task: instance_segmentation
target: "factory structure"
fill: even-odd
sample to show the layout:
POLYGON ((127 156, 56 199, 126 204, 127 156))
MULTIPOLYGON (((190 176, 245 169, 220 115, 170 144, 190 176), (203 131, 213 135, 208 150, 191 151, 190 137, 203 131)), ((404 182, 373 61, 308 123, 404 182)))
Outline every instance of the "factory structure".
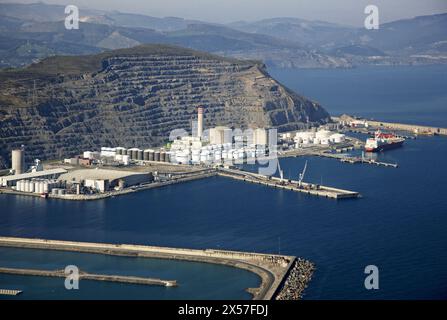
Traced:
MULTIPOLYGON (((75 195, 86 195, 124 190, 125 188, 144 187, 152 182, 163 181, 163 175, 156 172, 138 172, 121 169, 119 167, 154 165, 183 165, 230 168, 233 164, 253 163, 270 156, 270 144, 274 144, 276 150, 276 136, 271 142, 270 131, 265 128, 249 128, 244 130, 234 129, 224 126, 217 126, 204 130, 204 119, 205 111, 204 107, 197 107, 197 120, 193 126, 191 135, 185 135, 177 137, 169 144, 161 148, 148 149, 135 147, 129 148, 119 147, 102 147, 97 151, 85 151, 75 157, 64 159, 61 168, 55 168, 44 170, 40 160, 36 159, 30 167, 25 166, 25 146, 12 150, 11 156, 12 164, 8 175, 0 176, 0 187, 16 192, 32 194, 61 196, 66 194, 75 195)), ((281 135, 280 140, 283 144, 282 151, 297 148, 304 148, 317 145, 328 146, 344 143, 347 137, 343 134, 324 129, 290 132, 281 135)), ((168 181, 172 176, 168 174, 168 181)))
POLYGON ((268 137, 266 128, 251 128, 244 130, 236 130, 223 126, 219 126, 204 130, 203 123, 204 107, 199 107, 197 111, 197 135, 180 137, 172 142, 169 154, 170 162, 180 164, 189 164, 196 165, 200 164, 209 165, 217 165, 246 162, 250 159, 262 158, 268 155, 268 137))
MULTIPOLYGON (((57 168, 44 170, 40 160, 36 159, 33 165, 27 169, 24 162, 25 152, 24 146, 22 148, 12 150, 12 167, 9 175, 0 176, 0 187, 5 188, 17 192, 28 194, 36 194, 46 198, 49 194, 59 196, 67 194, 85 194, 102 193, 114 190, 122 190, 127 187, 154 182, 154 177, 152 173, 137 173, 129 171, 124 171, 100 169, 82 169, 69 171, 63 168, 57 168)), ((102 148, 101 153, 88 152, 82 157, 73 158, 64 160, 64 163, 74 165, 91 164, 90 159, 110 159, 120 155, 128 162, 134 156, 122 155, 124 148, 116 150, 109 148, 102 148)), ((136 158, 139 158, 139 153, 131 149, 136 158)))

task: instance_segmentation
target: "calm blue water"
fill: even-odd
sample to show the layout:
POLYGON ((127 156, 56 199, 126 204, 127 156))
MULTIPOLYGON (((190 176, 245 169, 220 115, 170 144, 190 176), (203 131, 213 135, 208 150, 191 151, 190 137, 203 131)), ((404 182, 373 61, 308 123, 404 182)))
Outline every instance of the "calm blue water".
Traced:
MULTIPOLYGON (((380 160, 399 163, 398 169, 361 165, 343 164, 335 160, 315 158, 293 158, 280 160, 285 175, 295 178, 308 159, 308 172, 304 180, 359 191, 363 194, 363 199, 340 201, 328 200, 217 177, 95 202, 69 202, 0 195, 0 235, 104 242, 131 243, 198 248, 216 248, 290 254, 309 259, 316 263, 317 270, 306 294, 305 299, 447 299, 447 293, 447 200, 445 186, 447 179, 447 138, 434 137, 407 141, 404 147, 379 156, 380 160), (380 269, 380 289, 375 291, 364 290, 364 268, 371 263, 380 269)), ((371 102, 359 101, 357 81, 351 80, 351 97, 342 104, 335 104, 344 98, 334 98, 334 105, 326 106, 332 112, 351 112, 357 108, 370 113, 373 105, 380 106, 377 112, 388 114, 381 95, 370 94, 371 102)), ((320 96, 315 98, 321 101, 331 96, 333 77, 299 80, 307 83, 304 93, 313 86, 320 96)), ((401 115, 400 121, 420 120, 424 113, 405 113, 406 103, 399 105, 399 101, 409 101, 408 95, 415 97, 414 92, 405 91, 405 98, 396 90, 395 104, 386 103, 401 115)), ((416 68, 417 72, 432 74, 432 81, 420 81, 421 91, 434 91, 432 82, 447 88, 445 75, 430 67, 426 70, 416 68)), ((447 98, 438 92, 417 98, 421 106, 438 111, 441 116, 445 111, 435 102, 447 98)), ((399 75, 399 68, 393 69, 396 78, 406 80, 410 71, 402 68, 403 75, 399 75)), ((353 72, 352 77, 357 78, 362 70, 331 70, 335 72, 353 72)), ((166 291, 157 291, 151 298, 165 297, 166 291)), ((303 77, 313 72, 298 70, 295 75, 303 77)), ((203 283, 203 289, 211 291, 216 288, 203 283)), ((436 116, 438 123, 445 123, 446 117, 436 116)), ((394 91, 390 88, 383 88, 389 96, 394 91)), ((364 76, 370 74, 370 70, 364 69, 364 76)), ((281 82, 288 82, 285 75, 281 82)))
POLYGON ((333 115, 337 115, 345 113, 388 121, 398 121, 402 122, 447 127, 447 65, 435 65, 433 66, 426 66, 366 67, 351 69, 338 69, 334 70, 322 69, 297 70, 287 69, 269 69, 270 74, 287 86, 295 91, 300 93, 319 102, 333 115))
POLYGON ((260 280, 255 274, 234 268, 211 264, 179 261, 125 257, 69 252, 10 248, 0 248, 0 266, 12 268, 23 268, 49 270, 63 269, 68 265, 75 265, 83 271, 100 274, 120 274, 124 275, 157 278, 168 280, 177 280, 178 287, 169 288, 154 286, 121 284, 116 283, 81 280, 78 290, 66 290, 64 286, 64 278, 48 278, 0 274, 0 283, 2 288, 16 289, 23 290, 23 294, 12 298, 29 299, 153 299, 216 299, 250 299, 251 295, 243 289, 250 287, 259 287, 260 280))

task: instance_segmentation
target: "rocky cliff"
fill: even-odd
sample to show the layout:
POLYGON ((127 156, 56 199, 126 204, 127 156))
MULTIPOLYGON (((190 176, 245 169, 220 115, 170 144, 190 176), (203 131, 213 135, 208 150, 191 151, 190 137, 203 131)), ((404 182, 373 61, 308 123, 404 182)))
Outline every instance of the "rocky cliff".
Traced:
POLYGON ((53 57, 23 69, 0 72, 0 158, 0 162, 9 162, 10 150, 22 144, 27 147, 27 158, 51 159, 71 156, 88 149, 97 149, 102 146, 145 147, 154 146, 166 142, 171 130, 182 128, 189 130, 198 106, 205 106, 205 126, 225 125, 240 128, 254 126, 277 127, 280 131, 298 128, 310 123, 323 123, 329 120, 329 114, 318 105, 292 92, 271 78, 260 63, 234 60, 172 46, 145 45, 129 49, 122 49, 89 56, 63 57, 53 57))

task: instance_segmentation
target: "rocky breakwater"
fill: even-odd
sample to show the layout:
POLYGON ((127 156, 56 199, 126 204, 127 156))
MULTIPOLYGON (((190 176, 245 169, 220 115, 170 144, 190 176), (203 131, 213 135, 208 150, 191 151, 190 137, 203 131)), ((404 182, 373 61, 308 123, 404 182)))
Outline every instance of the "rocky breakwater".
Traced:
POLYGON ((170 131, 174 129, 190 130, 191 120, 195 119, 197 106, 205 106, 205 128, 221 125, 244 129, 250 126, 275 127, 280 131, 298 129, 310 124, 325 123, 331 118, 321 106, 289 90, 269 76, 262 63, 224 58, 179 47, 152 45, 144 45, 128 49, 122 49, 89 56, 52 57, 23 69, 5 70, 0 72, 0 163, 10 163, 10 149, 25 144, 27 158, 54 159, 76 155, 85 150, 97 150, 100 146, 145 147, 157 146, 168 141, 170 131))
POLYGON ((307 260, 297 258, 292 266, 289 271, 288 275, 275 299, 278 300, 299 300, 303 297, 304 291, 307 287, 312 277, 315 267, 313 263, 307 260))

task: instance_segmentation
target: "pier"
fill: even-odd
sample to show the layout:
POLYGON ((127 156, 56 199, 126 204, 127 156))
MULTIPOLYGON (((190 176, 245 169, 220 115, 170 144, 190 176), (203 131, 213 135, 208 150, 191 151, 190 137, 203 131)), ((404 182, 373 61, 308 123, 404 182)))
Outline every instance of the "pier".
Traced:
POLYGON ((0 237, 0 246, 22 248, 54 250, 112 255, 159 259, 178 260, 217 264, 243 269, 257 274, 261 280, 259 288, 250 288, 246 290, 252 294, 254 300, 266 300, 275 299, 279 296, 284 296, 283 289, 290 290, 290 285, 285 286, 286 283, 294 283, 294 296, 300 296, 310 280, 312 272, 305 266, 312 264, 308 261, 291 256, 211 249, 191 249, 160 247, 130 244, 113 244, 67 241, 24 238, 0 237), (299 275, 299 283, 289 278, 289 274, 297 275, 296 270, 308 270, 304 273, 299 275), (296 271, 290 273, 291 268, 296 271), (296 265, 303 266, 297 269, 296 265))
MULTIPOLYGON (((368 123, 368 128, 371 127, 374 129, 382 129, 402 131, 411 132, 418 135, 447 135, 447 128, 437 127, 418 125, 399 123, 390 122, 382 121, 370 120, 362 118, 355 118, 352 116, 344 115, 340 117, 332 117, 333 121, 339 122, 339 123, 352 121, 355 120, 360 120, 364 121, 368 123)), ((368 129, 359 130, 355 128, 349 129, 353 132, 358 132, 363 133, 368 132, 368 129)), ((408 138, 413 138, 415 137, 408 136, 408 138)))
MULTIPOLYGON (((130 276, 114 275, 96 274, 91 274, 86 272, 80 271, 79 274, 79 279, 82 279, 100 281, 115 282, 132 284, 151 285, 156 285, 161 286, 172 287, 177 286, 177 282, 174 280, 163 280, 159 279, 149 278, 130 276)), ((28 269, 8 268, 0 267, 0 273, 5 274, 9 274, 31 276, 53 277, 57 277, 64 278, 67 276, 63 270, 44 270, 28 269)))
POLYGON ((218 175, 234 179, 252 183, 259 184, 275 188, 283 189, 307 194, 322 197, 336 199, 342 199, 357 198, 361 196, 358 192, 346 190, 325 186, 291 180, 276 178, 278 177, 270 177, 250 172, 232 169, 225 169, 219 168, 218 175))
POLYGON ((375 159, 369 159, 362 157, 351 156, 340 154, 326 153, 322 152, 322 153, 315 154, 316 156, 330 158, 337 159, 345 163, 355 164, 362 163, 380 166, 397 168, 399 164, 383 162, 374 160, 375 159))

